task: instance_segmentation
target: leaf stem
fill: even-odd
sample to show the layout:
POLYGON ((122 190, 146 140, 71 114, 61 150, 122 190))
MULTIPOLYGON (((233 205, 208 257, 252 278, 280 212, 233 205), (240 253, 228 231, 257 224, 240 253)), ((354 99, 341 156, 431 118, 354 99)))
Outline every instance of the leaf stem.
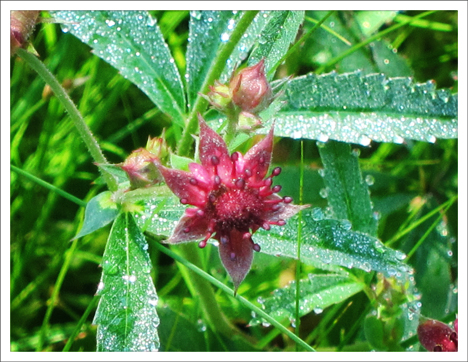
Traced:
MULTIPOLYGON (((207 93, 209 85, 213 84, 216 79, 219 78, 225 66, 227 60, 231 54, 234 48, 241 38, 259 11, 246 11, 233 31, 227 43, 220 47, 204 82, 200 90, 202 94, 207 93)), ((192 110, 189 115, 187 123, 178 146, 178 154, 181 156, 188 156, 192 141, 192 136, 197 130, 197 113, 203 113, 208 103, 204 98, 198 95, 194 103, 192 110)))
MULTIPOLYGON (((180 256, 175 253, 158 242, 152 244, 159 250, 172 258, 203 278, 233 297, 235 292, 215 278, 180 256)), ((279 322, 264 311, 243 297, 238 294, 235 297, 239 302, 266 320, 280 330, 307 351, 316 352, 313 348, 289 330, 279 322)), ((191 243, 186 245, 192 245, 191 243)))
MULTIPOLYGON (((32 68, 36 71, 49 86, 69 114, 75 126, 93 158, 96 163, 108 163, 102 152, 96 140, 77 108, 64 89, 60 84, 55 77, 37 57, 23 49, 17 49, 17 54, 32 68)), ((101 171, 106 182, 110 190, 113 191, 117 190, 118 186, 116 180, 108 173, 104 171, 101 171)))

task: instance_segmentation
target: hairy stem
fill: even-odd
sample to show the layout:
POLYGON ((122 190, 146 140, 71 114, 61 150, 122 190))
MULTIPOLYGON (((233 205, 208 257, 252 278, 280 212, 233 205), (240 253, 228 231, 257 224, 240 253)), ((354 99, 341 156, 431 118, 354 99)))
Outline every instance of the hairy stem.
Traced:
MULTIPOLYGON (((96 163, 108 163, 91 131, 73 102, 60 84, 54 76, 36 56, 21 48, 17 50, 17 54, 32 68, 36 71, 49 86, 69 114, 75 126, 93 158, 96 163)), ((117 182, 108 172, 101 171, 106 182, 110 190, 113 191, 117 190, 117 182)))

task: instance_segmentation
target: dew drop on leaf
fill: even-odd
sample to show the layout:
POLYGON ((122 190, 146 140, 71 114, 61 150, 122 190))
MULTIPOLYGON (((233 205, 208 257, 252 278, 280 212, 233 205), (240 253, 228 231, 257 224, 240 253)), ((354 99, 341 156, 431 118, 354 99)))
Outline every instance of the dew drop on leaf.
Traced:
POLYGON ((365 181, 368 186, 372 186, 374 184, 375 180, 374 176, 370 175, 368 175, 365 177, 365 181))

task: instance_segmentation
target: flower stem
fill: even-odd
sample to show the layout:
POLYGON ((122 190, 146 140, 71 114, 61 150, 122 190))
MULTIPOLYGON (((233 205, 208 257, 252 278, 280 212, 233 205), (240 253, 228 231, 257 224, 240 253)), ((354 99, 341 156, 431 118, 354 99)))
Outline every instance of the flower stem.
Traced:
MULTIPOLYGON (((77 108, 64 89, 54 76, 36 56, 23 49, 19 48, 16 53, 32 68, 36 71, 49 86, 69 114, 75 126, 93 158, 96 163, 108 163, 102 152, 96 140, 77 108)), ((104 171, 101 171, 106 182, 110 190, 113 191, 117 190, 118 186, 116 180, 108 173, 104 171)))
MULTIPOLYGON (((225 66, 227 60, 237 44, 259 11, 246 11, 233 31, 227 43, 220 47, 206 78, 200 90, 202 94, 207 93, 209 86, 213 84, 215 80, 219 78, 225 66)), ((196 99, 187 121, 187 125, 184 130, 178 146, 178 154, 181 156, 188 156, 192 141, 192 137, 191 135, 195 133, 197 128, 197 114, 204 111, 208 102, 202 97, 199 94, 196 99)))

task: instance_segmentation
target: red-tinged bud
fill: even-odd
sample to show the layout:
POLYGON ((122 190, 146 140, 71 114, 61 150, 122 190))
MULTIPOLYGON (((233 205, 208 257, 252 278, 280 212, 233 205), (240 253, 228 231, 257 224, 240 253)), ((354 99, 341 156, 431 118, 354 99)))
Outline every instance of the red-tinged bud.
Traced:
POLYGON ((131 188, 134 189, 149 186, 161 182, 163 179, 156 165, 158 164, 158 157, 143 148, 141 148, 132 152, 120 166, 127 174, 131 184, 131 188))
POLYGON ((264 62, 263 58, 260 62, 253 66, 245 68, 232 77, 229 86, 229 88, 234 104, 239 107, 243 111, 252 113, 256 113, 266 108, 270 104, 272 97, 272 92, 271 87, 266 78, 264 66, 264 62))
POLYGON ((262 122, 260 118, 251 113, 242 111, 239 115, 238 122, 238 126, 239 130, 245 132, 249 132, 253 131, 262 127, 262 122))
POLYGON ((39 15, 39 11, 10 11, 10 56, 14 55, 17 49, 25 46, 26 45, 30 35, 33 31, 37 21, 39 15))
POLYGON ((228 109, 232 107, 232 99, 229 88, 228 86, 223 84, 216 80, 214 86, 210 86, 210 91, 207 95, 199 94, 204 98, 216 109, 220 111, 225 113, 228 109))
POLYGON ((440 352, 454 352, 458 351, 458 337, 457 332, 445 324, 439 321, 428 319, 419 325, 417 331, 420 343, 429 351, 440 352))
POLYGON ((148 151, 155 156, 160 160, 162 160, 166 158, 169 154, 169 149, 164 139, 164 137, 157 137, 153 138, 149 137, 146 146, 146 150, 148 151))

